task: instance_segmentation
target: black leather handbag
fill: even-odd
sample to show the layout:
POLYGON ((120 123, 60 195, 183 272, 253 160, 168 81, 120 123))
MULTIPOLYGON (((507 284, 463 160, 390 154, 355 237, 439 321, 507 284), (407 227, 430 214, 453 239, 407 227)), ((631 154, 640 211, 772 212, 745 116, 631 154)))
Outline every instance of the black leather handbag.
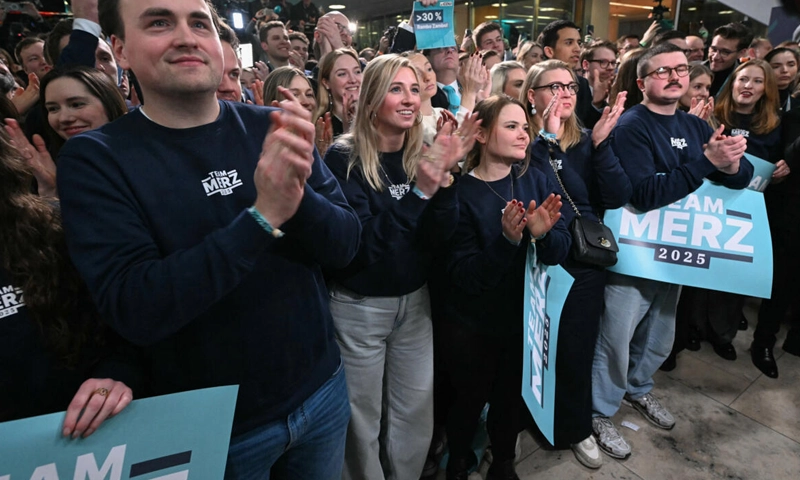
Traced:
POLYGON ((566 190, 556 167, 555 161, 551 159, 550 163, 560 186, 576 215, 569 227, 572 237, 571 257, 576 261, 600 267, 609 267, 617 264, 617 253, 619 249, 612 231, 601 222, 595 222, 582 216, 566 190))

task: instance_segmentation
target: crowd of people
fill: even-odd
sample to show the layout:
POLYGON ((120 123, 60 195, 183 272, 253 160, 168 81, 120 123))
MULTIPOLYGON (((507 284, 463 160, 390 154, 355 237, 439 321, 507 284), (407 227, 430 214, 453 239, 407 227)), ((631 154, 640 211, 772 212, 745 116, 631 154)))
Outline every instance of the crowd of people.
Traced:
POLYGON ((603 454, 626 459, 632 451, 612 419, 626 402, 657 428, 672 429, 676 419, 653 393, 655 371, 674 369, 680 352, 708 340, 721 358, 736 359, 733 337, 748 325, 742 314, 743 296, 613 273, 574 249, 575 224, 601 224, 604 212, 628 204, 642 212, 673 204, 710 180, 732 189, 748 188, 754 169, 745 152, 776 165, 765 195, 774 253, 772 296, 761 303, 750 353, 753 365, 771 379, 779 375, 773 352, 782 321, 792 321, 782 350, 800 356, 799 305, 795 293, 800 258, 792 248, 800 233, 793 204, 800 192, 793 170, 799 167, 798 45, 787 41, 775 48, 738 22, 719 27, 706 39, 652 26, 645 34, 585 43, 577 24, 561 19, 546 26, 537 39, 509 48, 499 23, 482 23, 456 47, 417 50, 412 24, 404 22, 376 47, 355 51, 347 17, 338 11, 323 14, 309 0, 270 2, 239 35, 222 21, 208 0, 72 0, 74 18, 60 21, 45 37, 31 35, 0 55, 0 106, 5 124, 0 141, 0 422, 66 409, 63 436, 86 437, 136 398, 222 385, 240 385, 225 475, 231 479, 417 479, 435 474, 446 446, 448 480, 466 479, 479 462, 471 446, 487 403, 486 425, 493 456, 487 480, 517 480, 514 463, 518 433, 536 426, 521 399, 524 274, 530 249, 544 265, 562 265, 574 279, 563 309, 557 341, 554 448, 571 450, 587 468, 601 468, 603 454), (245 67, 237 54, 240 42, 252 43, 256 62, 245 67))

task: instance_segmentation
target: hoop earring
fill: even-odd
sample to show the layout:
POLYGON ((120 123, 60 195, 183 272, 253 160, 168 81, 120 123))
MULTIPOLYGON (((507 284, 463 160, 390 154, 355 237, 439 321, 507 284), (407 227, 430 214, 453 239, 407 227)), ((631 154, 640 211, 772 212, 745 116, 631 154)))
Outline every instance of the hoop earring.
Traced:
POLYGON ((415 119, 414 126, 420 125, 421 124, 423 120, 423 116, 420 111, 415 119))
POLYGON ((536 115, 537 111, 534 105, 531 105, 531 115, 536 115))

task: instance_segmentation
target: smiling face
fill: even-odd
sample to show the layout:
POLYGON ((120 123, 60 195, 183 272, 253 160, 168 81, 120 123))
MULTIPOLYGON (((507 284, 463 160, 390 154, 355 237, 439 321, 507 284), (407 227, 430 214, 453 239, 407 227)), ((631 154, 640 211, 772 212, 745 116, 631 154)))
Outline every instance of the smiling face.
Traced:
POLYGON ((49 83, 44 93, 45 107, 48 113, 48 122, 55 132, 65 140, 83 132, 98 128, 109 121, 100 99, 91 94, 84 84, 77 80, 67 77, 62 77, 54 80, 49 83))
POLYGON ((340 55, 336 60, 329 78, 321 80, 324 86, 330 90, 335 102, 341 103, 345 94, 354 96, 357 98, 360 92, 362 77, 361 66, 351 55, 340 55))
POLYGON ((403 67, 396 74, 382 103, 377 110, 374 122, 379 134, 389 136, 404 132, 414 126, 420 107, 420 87, 414 70, 408 67, 403 67))
POLYGON ((267 31, 266 36, 266 41, 262 43, 262 47, 269 57, 283 63, 288 60, 291 48, 291 44, 289 41, 288 33, 284 28, 274 27, 267 31))
POLYGON ((765 88, 765 74, 762 69, 756 66, 749 66, 739 71, 733 81, 732 92, 735 110, 740 113, 752 113, 757 102, 761 99, 764 94, 765 88))
POLYGON ((23 48, 20 52, 21 64, 26 74, 35 73, 40 80, 53 68, 46 62, 44 54, 44 41, 40 41, 23 48))
POLYGON ((437 90, 436 75, 432 68, 430 63, 425 55, 417 54, 410 58, 411 63, 415 65, 420 70, 420 77, 419 81, 420 85, 420 96, 422 101, 426 101, 431 99, 436 94, 437 90))
POLYGON ((798 65, 795 55, 790 52, 782 52, 773 56, 769 63, 775 73, 778 89, 781 90, 788 88, 797 76, 798 72, 798 65))
POLYGON ((719 72, 733 67, 739 55, 738 40, 734 38, 730 39, 726 39, 718 35, 713 38, 709 51, 709 66, 713 72, 719 72))
MULTIPOLYGON (((652 73, 643 78, 638 79, 637 83, 640 89, 642 89, 645 100, 656 105, 672 105, 679 101, 688 88, 689 82, 689 78, 688 74, 682 77, 678 75, 676 71, 672 70, 666 78, 662 79, 658 77, 656 73, 652 73)), ((674 68, 682 65, 686 67, 687 63, 686 55, 682 52, 670 52, 654 56, 650 59, 647 72, 654 72, 662 67, 674 68)))
MULTIPOLYGON (((564 85, 568 85, 576 81, 572 74, 565 69, 559 68, 542 73, 537 82, 535 90, 529 90, 528 97, 536 107, 537 115, 541 116, 543 112, 547 109, 554 96, 550 88, 537 88, 557 83, 564 85)), ((561 117, 562 121, 568 119, 574 112, 577 96, 568 89, 563 89, 559 92, 561 107, 561 117)))
POLYGON ((689 81, 689 87, 685 94, 680 98, 680 105, 686 108, 691 108, 692 99, 697 99, 698 102, 707 100, 709 97, 709 91, 712 81, 711 77, 705 74, 702 74, 689 81))
POLYGON ((524 160, 527 154, 527 149, 530 140, 528 129, 527 117, 522 107, 516 104, 510 104, 503 107, 497 117, 494 125, 490 132, 486 132, 484 128, 480 129, 477 140, 484 145, 483 154, 513 162, 524 160))
POLYGON ((212 20, 211 13, 205 0, 173 0, 168 5, 162 0, 120 0, 120 15, 124 23, 125 40, 112 35, 112 47, 121 67, 134 71, 145 95, 154 98, 170 98, 215 92, 221 81, 223 73, 223 55, 222 46, 212 20))

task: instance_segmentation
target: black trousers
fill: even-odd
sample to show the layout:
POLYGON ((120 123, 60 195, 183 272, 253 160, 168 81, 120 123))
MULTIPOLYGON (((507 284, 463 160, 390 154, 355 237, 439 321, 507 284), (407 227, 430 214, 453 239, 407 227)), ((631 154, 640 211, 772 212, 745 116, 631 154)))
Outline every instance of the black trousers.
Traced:
POLYGON ((706 339, 713 344, 720 345, 731 343, 738 331, 738 326, 741 318, 745 297, 741 295, 693 287, 683 286, 677 308, 676 325, 676 337, 673 353, 677 353, 684 349, 690 331, 695 330, 700 339, 706 339))
POLYGON ((523 330, 521 316, 519 322, 519 333, 503 336, 491 336, 454 321, 444 322, 440 325, 442 329, 442 356, 455 393, 455 399, 449 411, 446 428, 451 458, 468 458, 471 454, 471 443, 477 428, 481 412, 488 401, 490 405, 487 421, 487 429, 492 445, 494 461, 499 462, 514 458, 517 435, 520 428, 523 330))
POLYGON ((800 253, 798 249, 798 240, 800 240, 800 231, 772 228, 773 243, 773 281, 771 298, 763 300, 759 311, 758 322, 754 335, 754 345, 761 347, 774 347, 780 326, 787 313, 791 309, 792 318, 790 324, 790 330, 787 339, 800 340, 800 328, 797 323, 800 315, 800 253))
POLYGON ((557 342, 554 438, 556 448, 566 448, 587 438, 592 432, 591 420, 592 410, 591 384, 593 359, 603 305, 606 271, 599 269, 567 266, 566 269, 575 279, 562 311, 557 342))

